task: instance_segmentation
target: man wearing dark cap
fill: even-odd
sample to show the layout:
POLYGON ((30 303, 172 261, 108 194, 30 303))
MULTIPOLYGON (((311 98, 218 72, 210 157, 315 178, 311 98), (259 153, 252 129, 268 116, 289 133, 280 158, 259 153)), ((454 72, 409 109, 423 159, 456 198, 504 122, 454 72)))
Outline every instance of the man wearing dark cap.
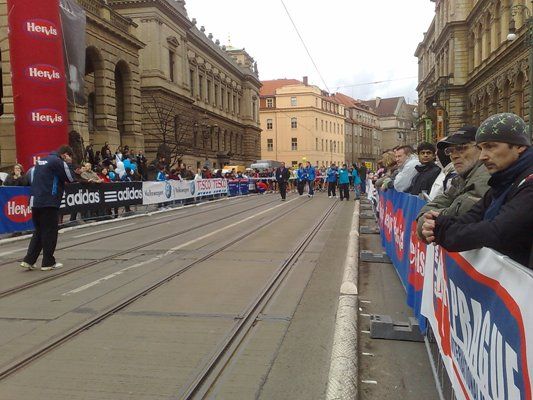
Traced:
POLYGON ((426 218, 426 214, 432 211, 437 211, 444 215, 458 216, 463 214, 470 210, 475 203, 480 200, 489 189, 488 182, 490 176, 486 168, 479 159, 481 151, 476 147, 475 137, 478 128, 471 126, 463 126, 459 131, 455 132, 439 143, 439 147, 444 149, 445 154, 449 156, 457 173, 446 191, 442 194, 437 196, 422 208, 417 218, 417 232, 419 237, 423 240, 422 227, 426 218))
POLYGON ((35 229, 25 257, 19 266, 25 269, 31 270, 35 269, 35 264, 42 250, 43 253, 41 271, 48 271, 62 267, 61 263, 56 262, 54 255, 57 242, 58 233, 59 211, 65 183, 74 181, 74 174, 70 165, 72 163, 73 151, 71 147, 66 145, 60 147, 57 152, 51 153, 48 157, 38 160, 36 164, 29 172, 29 179, 31 186, 31 194, 30 205, 32 209, 32 219, 35 229))
POLYGON ((432 218, 427 216, 423 228, 423 235, 428 243, 435 242, 450 251, 463 251, 485 247, 489 247, 532 269, 533 267, 532 247, 533 243, 533 214, 530 207, 533 202, 533 150, 527 126, 519 116, 511 113, 502 113, 491 116, 483 122, 476 134, 476 142, 481 150, 480 158, 491 175, 489 182, 490 189, 480 201, 475 204, 470 211, 459 217, 441 215, 437 212, 431 212, 432 218))

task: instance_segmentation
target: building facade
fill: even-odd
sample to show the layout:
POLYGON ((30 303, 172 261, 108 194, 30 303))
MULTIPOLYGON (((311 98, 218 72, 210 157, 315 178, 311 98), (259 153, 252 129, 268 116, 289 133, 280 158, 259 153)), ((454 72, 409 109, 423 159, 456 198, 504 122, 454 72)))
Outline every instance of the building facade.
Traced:
POLYGON ((260 84, 256 64, 246 51, 224 46, 202 27, 197 27, 196 21, 188 18, 184 1, 156 0, 109 0, 115 9, 138 25, 139 36, 147 45, 140 53, 141 75, 142 117, 147 153, 153 155, 161 151, 161 144, 166 145, 174 162, 180 161, 197 166, 207 165, 216 169, 229 164, 248 164, 260 158, 259 95, 260 84))
MULTIPOLYGON (((134 150, 145 150, 150 161, 156 158, 158 151, 176 162, 181 161, 197 166, 206 164, 215 167, 231 163, 248 164, 260 157, 259 96, 260 85, 256 65, 246 51, 223 46, 202 28, 197 28, 195 22, 188 19, 184 0, 76 0, 86 11, 86 62, 85 85, 86 105, 69 105, 69 131, 79 132, 79 140, 75 144, 81 148, 92 142, 96 151, 107 141, 113 151, 119 146, 127 145, 134 150)), ((9 43, 7 37, 7 0, 0 0, 0 169, 16 162, 13 101, 10 74, 9 43)))
POLYGON ((527 89, 529 80, 527 33, 526 18, 528 14, 526 7, 531 11, 531 5, 527 1, 495 0, 436 0, 435 5, 435 16, 415 53, 419 63, 419 83, 417 88, 419 95, 419 137, 437 139, 467 124, 479 125, 489 115, 500 112, 514 112, 529 121, 529 93, 527 89), (506 40, 512 20, 516 28, 517 39, 513 41, 506 40))
POLYGON ((263 81, 260 96, 260 119, 263 130, 261 138, 261 158, 274 160, 283 161, 289 166, 308 161, 314 165, 323 166, 329 165, 333 162, 340 164, 346 162, 345 153, 345 124, 344 107, 336 99, 316 86, 308 84, 306 76, 302 81, 291 79, 283 79, 267 81, 263 81))
POLYGON ((336 93, 334 96, 337 101, 344 105, 345 117, 345 158, 350 165, 355 162, 360 163, 366 163, 375 167, 381 153, 381 147, 382 133, 379 124, 378 116, 371 107, 342 93, 336 93))
POLYGON ((416 127, 417 106, 407 103, 404 97, 382 98, 375 98, 377 99, 362 102, 367 106, 373 109, 378 116, 379 126, 382 133, 381 147, 382 151, 390 149, 400 145, 410 145, 414 147, 418 146, 418 141, 416 127))
MULTIPOLYGON (((92 142, 98 150, 106 141, 113 149, 124 144, 136 149, 144 147, 144 140, 141 131, 141 106, 139 60, 139 51, 144 45, 136 36, 136 24, 120 15, 102 0, 77 0, 86 11, 86 50, 85 93, 87 100, 86 105, 68 104, 69 120, 69 132, 76 131, 79 135, 71 136, 76 151, 92 142)), ((10 71, 10 62, 9 43, 7 35, 8 20, 7 15, 7 0, 0 0, 0 53, 1 57, 0 112, 0 167, 10 165, 16 162, 14 112, 10 71)))

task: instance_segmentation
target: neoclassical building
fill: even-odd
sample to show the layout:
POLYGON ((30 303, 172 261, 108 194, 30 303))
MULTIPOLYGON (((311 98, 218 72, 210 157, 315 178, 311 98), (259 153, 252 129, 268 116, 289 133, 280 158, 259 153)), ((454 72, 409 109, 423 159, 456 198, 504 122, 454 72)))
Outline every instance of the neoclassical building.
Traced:
POLYGON ((260 96, 260 117, 263 130, 261 137, 261 159, 284 161, 287 166, 294 166, 301 162, 310 161, 313 165, 326 166, 334 162, 338 165, 347 161, 345 155, 345 117, 344 105, 333 96, 314 85, 310 85, 306 77, 301 81, 294 79, 283 79, 263 81, 260 96))
POLYGON ((525 6, 530 7, 529 2, 522 0, 436 0, 435 5, 435 16, 414 55, 419 59, 419 83, 417 88, 419 95, 419 133, 421 137, 436 139, 458 128, 466 123, 478 125, 492 113, 511 111, 523 117, 528 121, 529 94, 527 89, 529 82, 527 32, 525 6), (513 41, 506 40, 512 20, 516 28, 517 39, 513 41))
MULTIPOLYGON (((88 102, 84 105, 69 104, 69 131, 77 131, 81 136, 83 145, 93 143, 98 150, 106 141, 113 149, 120 145, 128 145, 133 148, 143 148, 144 141, 141 129, 141 109, 139 51, 145 46, 136 36, 137 25, 119 14, 102 0, 77 0, 86 10, 86 50, 85 94, 88 102)), ((16 162, 14 115, 10 70, 9 42, 7 36, 7 0, 0 0, 0 52, 1 56, 0 109, 0 167, 10 165, 16 162)))
MULTIPOLYGON (((150 161, 156 158, 158 151, 170 157, 172 163, 181 161, 194 166, 209 165, 215 168, 227 164, 249 164, 260 157, 259 93, 260 85, 256 63, 244 49, 223 46, 194 21, 189 20, 184 0, 76 0, 86 11, 87 18, 86 37, 86 68, 85 83, 86 105, 69 105, 69 130, 80 132, 84 145, 93 143, 97 151, 107 141, 113 150, 120 145, 127 145, 135 150, 145 150, 150 161)), ((7 37, 7 0, 0 0, 0 54, 1 58, 0 107, 0 168, 15 163, 14 116, 10 74, 9 43, 7 37)))

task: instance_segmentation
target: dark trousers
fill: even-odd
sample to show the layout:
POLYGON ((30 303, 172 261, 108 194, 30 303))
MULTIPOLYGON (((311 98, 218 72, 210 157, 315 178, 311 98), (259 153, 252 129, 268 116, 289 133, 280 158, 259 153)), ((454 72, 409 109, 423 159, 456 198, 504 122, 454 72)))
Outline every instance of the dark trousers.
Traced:
POLYGON ((336 182, 328 182, 328 196, 336 196, 336 182))
POLYGON ((348 183, 344 183, 339 185, 340 198, 341 202, 343 199, 349 200, 349 185, 348 183))
POLYGON ((314 181, 310 180, 308 182, 309 187, 309 191, 308 194, 310 195, 314 195, 314 181))
POLYGON ((361 178, 361 191, 362 193, 366 193, 366 179, 361 178))
POLYGON ((58 223, 59 211, 57 208, 49 207, 43 208, 32 208, 32 219, 35 229, 26 254, 24 261, 31 265, 35 264, 42 250, 43 254, 42 266, 45 267, 53 266, 55 262, 54 254, 57 242, 58 234, 58 223))
POLYGON ((279 187, 279 189, 281 196, 282 199, 286 199, 287 182, 282 181, 278 183, 279 187))
POLYGON ((298 181, 297 184, 297 188, 299 195, 303 195, 304 187, 306 183, 306 181, 298 181))

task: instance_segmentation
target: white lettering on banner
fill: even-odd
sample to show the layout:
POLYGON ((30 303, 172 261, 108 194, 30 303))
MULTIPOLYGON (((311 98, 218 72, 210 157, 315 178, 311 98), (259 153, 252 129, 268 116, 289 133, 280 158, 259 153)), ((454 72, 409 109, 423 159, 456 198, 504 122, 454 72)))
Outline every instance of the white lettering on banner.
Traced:
POLYGON ((481 304, 474 299, 468 299, 462 289, 450 278, 449 283, 450 299, 451 341, 452 357, 456 362, 467 387, 474 399, 518 399, 522 398, 520 390, 515 383, 515 373, 519 371, 517 354, 508 341, 503 338, 501 330, 491 319, 491 314, 488 309, 483 316, 481 304))
POLYGON ((8 216, 22 216, 26 217, 31 214, 31 207, 29 206, 22 205, 12 201, 8 201, 7 204, 7 212, 8 216))
POLYGON ((28 76, 32 78, 37 78, 46 80, 51 81, 56 81, 61 79, 61 74, 51 66, 46 66, 32 66, 28 67, 28 76))
POLYGON ((57 29, 51 22, 43 21, 37 21, 28 21, 26 24, 26 28, 27 32, 48 38, 53 37, 58 37, 58 33, 57 29))
POLYGON ((100 196, 98 192, 90 192, 87 190, 80 189, 77 193, 65 195, 65 201, 66 205, 70 206, 79 205, 83 205, 96 204, 100 202, 100 196))
POLYGON ((51 125, 54 125, 58 123, 63 123, 63 116, 59 112, 45 111, 32 111, 31 114, 31 120, 32 122, 41 124, 44 123, 51 125))

